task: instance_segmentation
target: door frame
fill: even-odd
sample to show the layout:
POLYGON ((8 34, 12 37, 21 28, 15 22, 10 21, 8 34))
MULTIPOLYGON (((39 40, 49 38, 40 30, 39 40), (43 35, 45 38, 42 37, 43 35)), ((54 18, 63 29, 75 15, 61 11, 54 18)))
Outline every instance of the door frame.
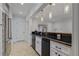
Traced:
POLYGON ((79 56, 79 3, 72 3, 72 17, 73 15, 72 20, 72 48, 71 55, 74 56, 79 56))

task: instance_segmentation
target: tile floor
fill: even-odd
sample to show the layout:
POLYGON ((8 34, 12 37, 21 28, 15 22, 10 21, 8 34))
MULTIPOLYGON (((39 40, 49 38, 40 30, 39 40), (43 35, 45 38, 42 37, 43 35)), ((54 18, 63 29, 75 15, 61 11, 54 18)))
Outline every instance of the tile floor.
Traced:
POLYGON ((22 42, 17 42, 12 44, 11 49, 10 57, 11 56, 38 56, 38 54, 33 50, 31 46, 29 46, 26 42, 22 41, 24 42, 20 41, 22 42))

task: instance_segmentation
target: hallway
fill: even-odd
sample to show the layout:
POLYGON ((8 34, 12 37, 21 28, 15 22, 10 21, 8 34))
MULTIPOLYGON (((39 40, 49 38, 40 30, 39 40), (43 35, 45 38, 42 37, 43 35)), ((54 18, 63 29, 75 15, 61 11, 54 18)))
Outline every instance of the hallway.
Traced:
POLYGON ((11 48, 12 48, 10 55, 11 56, 38 56, 36 52, 32 49, 33 48, 29 46, 26 42, 22 41, 18 41, 18 42, 12 44, 11 48))

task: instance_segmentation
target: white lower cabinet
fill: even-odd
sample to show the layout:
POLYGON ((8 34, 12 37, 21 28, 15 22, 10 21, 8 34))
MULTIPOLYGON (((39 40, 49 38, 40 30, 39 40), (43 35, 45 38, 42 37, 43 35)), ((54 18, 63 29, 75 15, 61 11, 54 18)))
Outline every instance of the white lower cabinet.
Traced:
MULTIPOLYGON (((70 56, 71 48, 72 47, 59 43, 54 41, 50 41, 50 56, 70 56)), ((42 53, 42 37, 36 36, 35 47, 36 45, 35 49, 41 57, 42 53)))
POLYGON ((50 55, 51 56, 68 56, 64 54, 65 53, 60 52, 57 50, 53 48, 50 48, 50 52, 51 50, 50 55))
POLYGON ((70 52, 71 48, 63 44, 52 41, 50 41, 50 56, 69 56, 70 54, 70 52))
POLYGON ((57 51, 52 48, 50 48, 50 56, 57 56, 57 51))
POLYGON ((35 46, 36 51, 40 54, 38 55, 41 55, 41 48, 42 42, 42 38, 38 36, 36 36, 36 43, 35 41, 36 48, 35 46))

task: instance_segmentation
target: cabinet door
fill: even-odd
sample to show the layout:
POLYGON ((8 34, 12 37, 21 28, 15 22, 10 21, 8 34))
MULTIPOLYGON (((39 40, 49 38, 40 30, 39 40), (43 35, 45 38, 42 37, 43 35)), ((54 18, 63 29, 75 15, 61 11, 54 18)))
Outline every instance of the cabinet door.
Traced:
POLYGON ((57 51, 56 51, 52 48, 50 48, 50 56, 57 56, 57 51))
POLYGON ((35 49, 35 35, 32 35, 32 48, 35 49))
POLYGON ((36 50, 39 54, 40 55, 41 55, 41 51, 42 39, 41 37, 36 36, 36 50))
POLYGON ((62 51, 58 51, 58 50, 51 47, 50 50, 50 56, 68 56, 66 54, 61 52, 62 51))
POLYGON ((58 56, 69 56, 66 54, 58 51, 57 57, 58 56))
POLYGON ((52 41, 50 41, 50 49, 51 47, 56 49, 68 55, 70 55, 70 54, 71 50, 70 52, 71 48, 70 47, 63 44, 52 41))
POLYGON ((42 38, 42 56, 50 56, 50 40, 49 40, 46 38, 42 38))

